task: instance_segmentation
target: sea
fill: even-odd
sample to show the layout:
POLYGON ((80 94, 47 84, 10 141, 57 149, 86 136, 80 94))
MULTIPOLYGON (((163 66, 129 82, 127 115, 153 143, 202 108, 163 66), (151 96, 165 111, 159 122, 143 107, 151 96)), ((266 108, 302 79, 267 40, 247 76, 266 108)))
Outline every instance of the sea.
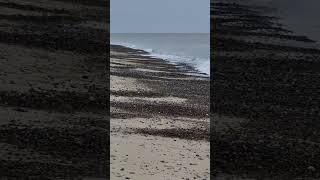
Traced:
POLYGON ((210 33, 111 33, 110 38, 110 43, 114 45, 120 45, 125 46, 130 48, 143 50, 149 53, 149 56, 163 59, 173 64, 185 64, 191 67, 195 70, 201 74, 205 76, 210 76, 210 33))

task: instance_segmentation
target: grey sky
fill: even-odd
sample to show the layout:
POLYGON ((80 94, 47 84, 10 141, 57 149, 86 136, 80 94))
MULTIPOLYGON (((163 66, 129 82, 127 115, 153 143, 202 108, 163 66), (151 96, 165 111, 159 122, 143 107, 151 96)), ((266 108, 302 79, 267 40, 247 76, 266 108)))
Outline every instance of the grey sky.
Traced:
POLYGON ((111 0, 111 32, 114 33, 181 33, 208 33, 210 30, 210 24, 209 17, 210 11, 209 7, 210 5, 210 0, 111 0))

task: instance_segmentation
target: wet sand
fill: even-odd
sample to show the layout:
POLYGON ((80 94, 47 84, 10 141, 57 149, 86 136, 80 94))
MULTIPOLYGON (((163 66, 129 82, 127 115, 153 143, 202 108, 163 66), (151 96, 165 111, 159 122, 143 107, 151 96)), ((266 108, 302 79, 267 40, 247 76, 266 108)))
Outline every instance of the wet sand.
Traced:
POLYGON ((111 179, 209 179, 210 168, 209 167, 210 150, 209 145, 209 78, 193 75, 188 75, 188 73, 196 73, 190 68, 179 68, 178 65, 173 65, 163 60, 142 56, 147 52, 111 45, 111 60, 110 65, 111 83, 110 87, 111 93, 111 160, 111 179))
POLYGON ((0 179, 6 178, 13 179, 85 179, 90 177, 105 179, 108 175, 109 162, 108 135, 109 131, 108 101, 108 46, 106 42, 108 38, 108 2, 101 0, 88 1, 84 0, 77 1, 43 0, 38 1, 30 0, 0 0, 0 137, 0 179))

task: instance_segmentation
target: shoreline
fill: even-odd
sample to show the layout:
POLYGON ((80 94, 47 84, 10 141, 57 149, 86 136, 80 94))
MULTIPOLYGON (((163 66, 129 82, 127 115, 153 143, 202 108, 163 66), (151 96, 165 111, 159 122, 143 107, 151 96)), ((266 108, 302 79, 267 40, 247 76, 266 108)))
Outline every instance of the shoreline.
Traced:
POLYGON ((188 75, 186 71, 166 62, 165 60, 141 56, 142 51, 119 46, 110 45, 111 59, 110 73, 111 77, 111 120, 111 165, 112 179, 121 179, 126 178, 137 179, 150 178, 154 179, 173 178, 209 178, 210 175, 209 166, 209 78, 199 77, 188 75), (118 153, 123 149, 127 149, 130 148, 130 152, 118 153), (199 152, 198 146, 202 147, 201 152, 199 152))
POLYGON ((210 70, 209 43, 209 33, 190 33, 186 34, 182 33, 181 34, 177 33, 126 33, 121 36, 122 33, 119 33, 113 36, 111 33, 111 45, 117 45, 138 50, 144 51, 144 55, 152 58, 159 59, 163 59, 171 64, 176 65, 181 65, 182 68, 188 68, 191 73, 200 74, 204 76, 210 76, 210 70), (186 43, 178 45, 175 45, 180 48, 173 47, 168 49, 168 44, 175 43, 174 41, 170 42, 171 40, 176 38, 186 43), (191 47, 185 45, 189 44, 193 44, 193 46, 199 46, 204 47, 200 50, 199 48, 191 49, 191 47), (155 44, 150 44, 143 41, 150 41, 159 42, 155 44), (165 39, 160 41, 156 38, 161 38, 165 39), (190 41, 191 38, 194 39, 194 43, 190 41), (138 36, 141 40, 137 40, 138 36), (167 44, 165 47, 162 45, 167 44), (207 41, 206 43, 203 41, 207 41), (175 51, 172 50, 175 49, 175 51))
MULTIPOLYGON (((143 56, 147 57, 151 59, 160 60, 166 61, 168 64, 174 65, 172 66, 183 68, 184 71, 186 71, 185 74, 187 74, 195 76, 200 76, 208 78, 210 78, 210 74, 201 71, 197 69, 197 67, 191 65, 186 63, 180 62, 173 62, 173 60, 165 59, 162 58, 152 54, 151 52, 146 51, 146 50, 128 46, 119 44, 110 44, 110 46, 114 46, 115 47, 117 46, 125 48, 131 49, 141 54, 141 56, 143 56)), ((154 33, 149 33, 152 34, 154 33)))

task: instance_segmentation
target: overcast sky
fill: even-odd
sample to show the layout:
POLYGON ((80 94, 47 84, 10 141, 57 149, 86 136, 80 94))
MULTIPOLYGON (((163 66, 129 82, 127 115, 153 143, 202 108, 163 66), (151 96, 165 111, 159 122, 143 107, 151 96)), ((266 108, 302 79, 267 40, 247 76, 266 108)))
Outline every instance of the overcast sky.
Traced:
POLYGON ((210 30, 210 23, 209 19, 210 9, 209 10, 210 0, 111 0, 111 33, 208 33, 210 30))

